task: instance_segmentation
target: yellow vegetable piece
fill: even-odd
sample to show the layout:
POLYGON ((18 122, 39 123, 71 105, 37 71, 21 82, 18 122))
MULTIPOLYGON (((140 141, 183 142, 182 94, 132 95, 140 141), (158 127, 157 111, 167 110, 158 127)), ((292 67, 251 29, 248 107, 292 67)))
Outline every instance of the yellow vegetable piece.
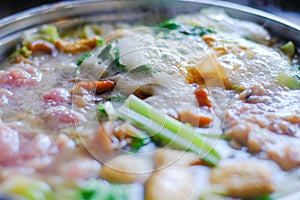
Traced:
POLYGON ((14 176, 16 177, 12 177, 6 181, 2 184, 2 189, 6 192, 18 195, 28 200, 44 200, 48 197, 47 196, 51 191, 51 189, 45 182, 28 177, 24 176, 14 176))
POLYGON ((212 87, 231 88, 230 85, 230 84, 227 76, 225 70, 222 65, 218 62, 216 54, 212 52, 207 56, 204 59, 201 63, 196 66, 197 69, 201 75, 204 80, 207 87, 212 87))
POLYGON ((280 48, 281 51, 286 55, 291 58, 293 58, 295 54, 296 49, 294 43, 290 41, 288 42, 282 46, 280 48))

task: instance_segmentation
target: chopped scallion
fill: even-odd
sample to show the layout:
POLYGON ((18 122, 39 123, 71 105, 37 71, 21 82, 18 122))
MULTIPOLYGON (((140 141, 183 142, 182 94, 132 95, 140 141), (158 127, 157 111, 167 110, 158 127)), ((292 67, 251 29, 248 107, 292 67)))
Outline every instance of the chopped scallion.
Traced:
POLYGON ((205 139, 200 137, 192 127, 186 125, 175 119, 174 119, 167 115, 154 108, 145 102, 133 95, 130 95, 121 108, 117 111, 117 115, 122 118, 129 121, 135 125, 138 126, 152 136, 158 137, 165 142, 170 143, 171 146, 185 150, 191 151, 195 153, 208 164, 213 166, 217 165, 220 158, 219 154, 207 143, 202 140, 205 139))

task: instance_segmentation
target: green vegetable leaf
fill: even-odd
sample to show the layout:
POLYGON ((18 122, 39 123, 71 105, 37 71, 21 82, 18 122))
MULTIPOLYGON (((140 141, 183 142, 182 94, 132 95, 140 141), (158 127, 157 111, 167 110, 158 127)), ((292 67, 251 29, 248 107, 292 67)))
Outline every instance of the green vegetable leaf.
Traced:
POLYGON ((273 198, 268 194, 264 195, 261 195, 263 196, 248 198, 244 200, 273 200, 273 198))
POLYGON ((98 108, 99 111, 104 114, 107 115, 107 112, 106 114, 104 103, 99 103, 98 108))
POLYGON ((126 96, 120 93, 116 93, 118 94, 115 94, 108 99, 109 101, 116 102, 123 102, 128 98, 126 96))
POLYGON ((132 185, 118 184, 111 184, 105 181, 93 179, 88 181, 80 187, 78 191, 77 190, 76 200, 124 200, 129 199, 129 193, 133 186, 132 185))
POLYGON ((33 52, 29 50, 26 46, 21 46, 23 47, 19 47, 19 49, 18 49, 10 55, 9 59, 12 60, 13 60, 18 56, 22 56, 26 58, 28 58, 32 53, 33 52))
POLYGON ((117 46, 117 41, 115 41, 106 45, 98 56, 104 64, 108 65, 107 72, 108 72, 108 76, 113 76, 120 73, 125 71, 126 70, 126 66, 121 64, 119 59, 120 55, 119 49, 117 46))
POLYGON ((165 22, 160 25, 159 24, 159 28, 164 28, 172 30, 175 30, 183 34, 187 35, 196 36, 200 36, 200 37, 204 35, 212 33, 217 33, 213 30, 208 28, 197 26, 192 26, 185 24, 180 24, 172 21, 168 21, 166 22, 165 22))
POLYGON ((152 68, 151 65, 147 64, 143 64, 145 65, 141 65, 137 67, 130 71, 130 73, 139 73, 150 74, 154 72, 153 66, 152 68))
POLYGON ((92 55, 89 53, 83 53, 81 57, 76 63, 77 66, 81 66, 81 65, 84 61, 86 59, 92 55))
POLYGON ((104 40, 102 39, 98 39, 97 42, 97 46, 99 46, 103 44, 104 42, 104 40))
POLYGON ((46 200, 49 195, 50 195, 51 191, 51 189, 49 185, 44 182, 40 180, 34 179, 32 177, 22 176, 15 176, 2 183, 1 187, 2 191, 9 192, 7 193, 18 195, 22 197, 27 200, 46 200))
POLYGON ((82 200, 90 200, 94 198, 95 198, 96 194, 97 194, 95 190, 82 189, 81 193, 80 195, 82 200))
POLYGON ((150 143, 151 141, 152 140, 148 137, 149 138, 144 138, 132 137, 132 141, 130 143, 130 147, 129 151, 134 152, 138 152, 139 149, 144 146, 150 143))
POLYGON ((115 44, 113 49, 114 51, 114 57, 115 59, 112 64, 112 67, 118 69, 122 71, 125 71, 126 66, 121 64, 120 61, 120 51, 117 45, 118 41, 115 41, 115 44))
POLYGON ((111 56, 111 52, 110 52, 112 48, 112 44, 110 43, 106 45, 98 56, 98 58, 103 59, 101 60, 106 60, 113 61, 113 57, 111 56))
POLYGON ((159 28, 164 28, 172 30, 175 30, 179 28, 180 26, 180 25, 173 21, 167 21, 159 25, 159 28))
POLYGON ((22 45, 29 47, 32 42, 39 39, 48 41, 49 42, 54 44, 59 38, 60 40, 60 36, 58 32, 56 27, 52 25, 45 25, 37 32, 32 33, 30 32, 25 32, 24 37, 24 41, 23 39, 22 45))
POLYGON ((46 40, 52 43, 55 43, 60 37, 58 31, 56 27, 52 25, 46 25, 42 27, 40 31, 40 36, 41 38, 46 40))
POLYGON ((96 114, 97 112, 97 117, 98 121, 103 121, 108 119, 108 114, 106 112, 105 108, 104 103, 100 103, 99 102, 97 111, 96 114))
MULTIPOLYGON (((81 65, 85 60, 91 56, 91 53, 83 53, 81 57, 76 63, 77 66, 81 66, 81 65)), ((103 44, 104 40, 102 39, 98 39, 97 42, 97 46, 101 46, 103 44)))

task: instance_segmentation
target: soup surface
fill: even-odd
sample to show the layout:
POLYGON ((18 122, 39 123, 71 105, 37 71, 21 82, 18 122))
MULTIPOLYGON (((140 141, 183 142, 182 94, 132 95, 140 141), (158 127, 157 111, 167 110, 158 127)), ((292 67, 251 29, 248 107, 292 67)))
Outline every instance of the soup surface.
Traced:
POLYGON ((86 24, 70 30, 58 30, 54 25, 45 25, 37 32, 27 32, 13 54, 1 64, 0 75, 0 192, 8 199, 44 200, 57 199, 99 200, 104 199, 244 199, 278 199, 294 193, 300 190, 300 70, 297 50, 292 41, 282 41, 272 36, 262 26, 230 17, 222 10, 207 8, 198 13, 177 16, 154 27, 120 23, 110 24, 86 24))

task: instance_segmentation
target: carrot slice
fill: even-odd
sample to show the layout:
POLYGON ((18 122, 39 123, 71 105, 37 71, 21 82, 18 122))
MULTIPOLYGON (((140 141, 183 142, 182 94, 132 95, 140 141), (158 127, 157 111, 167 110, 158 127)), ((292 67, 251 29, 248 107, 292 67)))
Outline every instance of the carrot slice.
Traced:
POLYGON ((210 107, 212 106, 211 101, 210 101, 207 93, 204 88, 201 87, 197 89, 194 93, 199 106, 206 106, 210 107))
POLYGON ((82 81, 78 83, 74 88, 73 86, 71 93, 74 94, 80 94, 82 93, 81 89, 84 89, 88 91, 88 92, 92 92, 101 93, 112 90, 115 86, 117 84, 113 81, 109 80, 105 80, 101 81, 82 81))
POLYGON ((184 123, 188 123, 192 125, 192 126, 199 127, 206 127, 212 122, 212 118, 208 116, 202 115, 198 115, 188 111, 184 111, 179 115, 179 119, 178 120, 184 123))
POLYGON ((110 80, 105 80, 107 81, 97 81, 97 86, 96 90, 97 92, 101 92, 108 91, 114 89, 114 88, 116 84, 115 82, 110 80))

